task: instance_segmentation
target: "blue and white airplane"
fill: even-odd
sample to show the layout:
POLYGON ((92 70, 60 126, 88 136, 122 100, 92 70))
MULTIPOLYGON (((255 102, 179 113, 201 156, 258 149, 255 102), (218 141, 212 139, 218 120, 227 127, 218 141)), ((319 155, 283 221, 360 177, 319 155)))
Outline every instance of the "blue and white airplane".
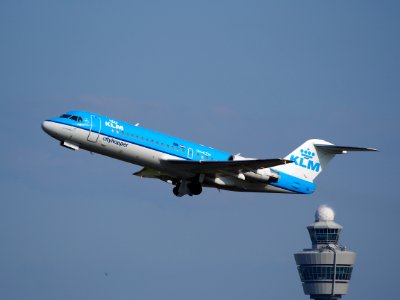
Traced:
POLYGON ((324 140, 316 139, 308 140, 283 159, 260 159, 248 158, 232 154, 209 147, 150 130, 113 119, 90 112, 78 111, 69 111, 59 117, 46 120, 42 123, 42 127, 45 132, 59 141, 62 146, 75 150, 84 149, 144 167, 133 175, 148 178, 156 178, 174 185, 173 192, 176 196, 193 195, 199 195, 202 191, 202 187, 212 187, 225 190, 247 192, 262 192, 308 194, 314 193, 316 186, 313 181, 325 168, 328 162, 337 154, 342 154, 351 151, 376 151, 376 149, 366 148, 337 146, 324 140))

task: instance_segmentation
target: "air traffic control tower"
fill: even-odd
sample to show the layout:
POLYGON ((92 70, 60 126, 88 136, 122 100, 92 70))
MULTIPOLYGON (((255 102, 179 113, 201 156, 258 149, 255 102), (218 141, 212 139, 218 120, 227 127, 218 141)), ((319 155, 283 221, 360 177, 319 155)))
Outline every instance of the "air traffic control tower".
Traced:
POLYGON ((322 206, 315 212, 315 222, 307 227, 312 243, 312 248, 294 254, 295 259, 305 295, 310 295, 310 299, 321 300, 335 300, 340 299, 342 295, 347 294, 349 284, 356 255, 354 252, 348 251, 343 247, 339 246, 338 242, 342 226, 334 222, 334 211, 330 208, 326 206, 322 206))

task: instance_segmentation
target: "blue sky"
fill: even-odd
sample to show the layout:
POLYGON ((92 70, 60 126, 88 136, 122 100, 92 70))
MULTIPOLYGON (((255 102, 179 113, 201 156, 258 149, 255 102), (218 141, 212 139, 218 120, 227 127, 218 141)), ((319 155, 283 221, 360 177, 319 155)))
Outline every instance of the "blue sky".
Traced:
POLYGON ((313 221, 314 210, 321 204, 331 205, 337 212, 336 221, 344 226, 341 242, 358 253, 348 299, 394 298, 397 294, 399 227, 398 177, 400 62, 400 8, 397 1, 45 1, 2 1, 0 5, 0 106, 3 118, 0 184, 2 192, 0 203, 0 298, 5 299, 291 299, 308 299, 303 294, 292 254, 310 245, 305 226, 313 221), (207 190, 195 198, 173 196, 170 186, 160 181, 142 180, 131 175, 140 167, 81 151, 73 152, 62 148, 40 129, 41 121, 71 109, 89 110, 228 151, 253 157, 268 158, 282 157, 309 138, 322 138, 337 144, 376 147, 381 152, 353 154, 336 158, 316 181, 318 190, 312 196, 232 193, 207 190))

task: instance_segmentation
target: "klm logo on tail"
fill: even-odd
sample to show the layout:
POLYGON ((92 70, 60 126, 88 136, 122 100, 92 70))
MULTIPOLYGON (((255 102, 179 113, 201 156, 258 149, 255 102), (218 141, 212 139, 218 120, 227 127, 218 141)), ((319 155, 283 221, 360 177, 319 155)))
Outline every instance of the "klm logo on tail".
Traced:
POLYGON ((290 159, 294 164, 307 169, 317 172, 319 172, 321 167, 320 163, 314 162, 311 160, 315 157, 315 153, 313 152, 308 148, 306 150, 302 149, 300 150, 301 156, 291 155, 290 159))

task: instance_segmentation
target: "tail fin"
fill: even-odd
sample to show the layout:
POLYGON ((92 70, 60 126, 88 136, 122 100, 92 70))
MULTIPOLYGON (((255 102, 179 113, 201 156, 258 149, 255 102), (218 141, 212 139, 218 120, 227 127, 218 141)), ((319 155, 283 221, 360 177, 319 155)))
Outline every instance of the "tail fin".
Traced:
POLYGON ((336 146, 329 142, 318 139, 312 139, 305 142, 291 153, 284 158, 293 161, 293 163, 274 167, 274 170, 283 172, 290 175, 312 182, 322 171, 333 157, 337 154, 344 154, 350 151, 376 151, 376 149, 370 148, 349 147, 343 146, 336 146))

